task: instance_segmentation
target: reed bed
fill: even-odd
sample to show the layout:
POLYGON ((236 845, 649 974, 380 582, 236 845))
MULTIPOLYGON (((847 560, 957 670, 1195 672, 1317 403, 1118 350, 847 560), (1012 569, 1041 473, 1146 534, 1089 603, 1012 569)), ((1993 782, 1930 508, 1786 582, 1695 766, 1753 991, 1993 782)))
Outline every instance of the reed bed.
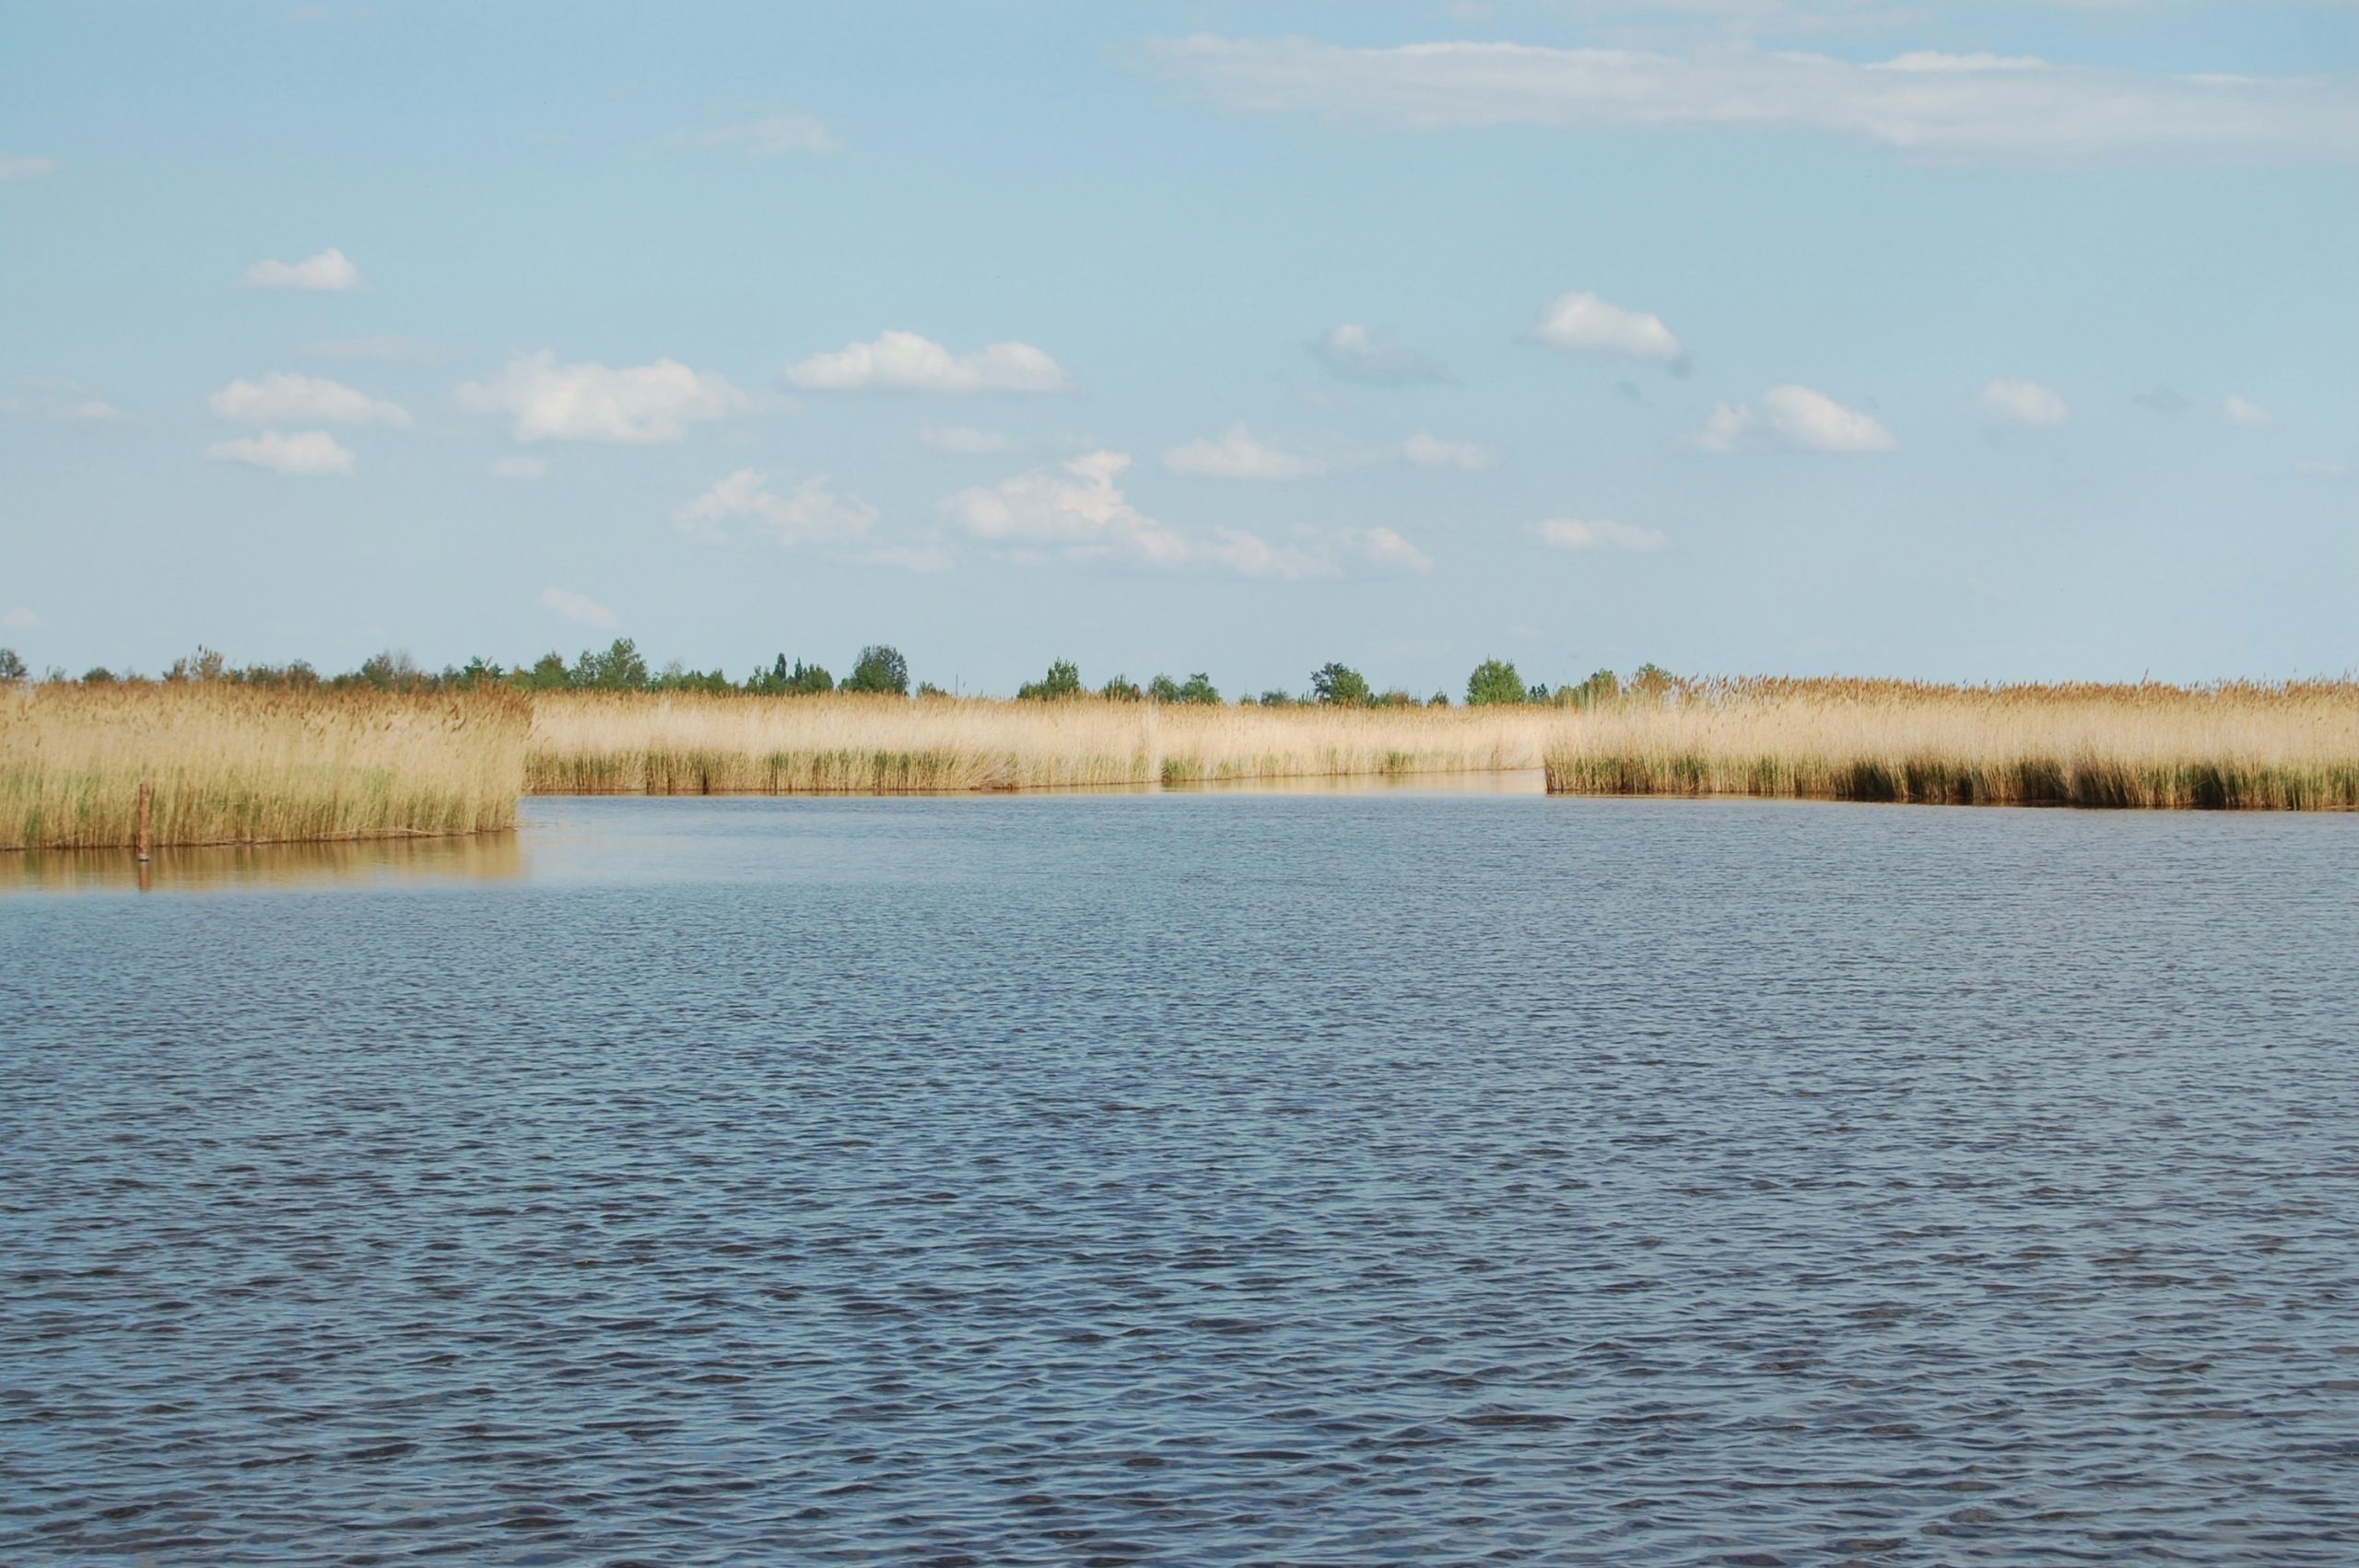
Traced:
POLYGON ((1545 746, 1546 788, 1554 794, 1737 795, 1963 805, 2058 805, 2099 808, 2324 811, 2359 809, 2359 683, 2344 680, 2185 688, 2161 685, 1947 687, 1889 681, 1755 679, 1686 683, 1657 698, 1635 698, 1561 717, 1545 746))
POLYGON ((469 833, 511 828, 523 782, 528 704, 509 693, 410 696, 380 693, 263 690, 207 683, 94 687, 57 685, 0 689, 0 849, 111 848, 135 843, 139 785, 152 784, 152 842, 158 845, 241 844, 469 833))
POLYGON ((1042 702, 849 696, 757 698, 675 694, 567 694, 535 699, 527 766, 528 788, 534 793, 883 793, 1162 786, 1280 778, 1397 775, 1539 767, 1550 715, 1540 709, 1269 708, 1080 700, 1042 702))

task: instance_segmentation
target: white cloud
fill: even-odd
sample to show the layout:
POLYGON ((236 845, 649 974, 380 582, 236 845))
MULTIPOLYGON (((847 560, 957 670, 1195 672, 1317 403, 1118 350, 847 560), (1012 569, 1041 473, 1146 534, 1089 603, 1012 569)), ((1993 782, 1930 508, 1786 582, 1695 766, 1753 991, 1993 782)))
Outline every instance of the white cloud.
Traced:
POLYGON ((284 372, 271 372, 259 382, 237 380, 208 396, 208 406, 217 417, 258 425, 302 422, 386 426, 407 429, 413 423, 410 414, 400 405, 370 396, 346 385, 330 380, 284 372))
POLYGON ((1978 397, 1985 415, 1997 422, 2037 427, 2059 427, 2070 423, 2073 414, 2065 399, 2055 390, 2032 380, 2002 378, 1989 381, 1978 397))
POLYGON ((570 621, 600 628, 613 628, 616 624, 616 617, 611 610, 584 595, 555 586, 548 586, 542 591, 537 601, 540 605, 570 621))
POLYGON ((1274 544, 1245 530, 1216 526, 1213 531, 1215 543, 1204 555, 1217 568, 1247 577, 1289 580, 1340 576, 1349 565, 1361 564, 1419 573, 1430 571, 1433 562, 1395 531, 1386 528, 1326 530, 1304 529, 1286 544, 1274 544))
POLYGON ((699 497, 675 510, 675 526, 690 536, 716 540, 725 536, 728 522, 747 519, 781 544, 843 544, 859 541, 878 518, 877 509, 852 496, 838 497, 823 474, 804 480, 783 498, 768 489, 768 474, 753 468, 742 468, 718 481, 699 497))
POLYGON ((925 445, 936 451, 961 455, 984 455, 1006 452, 1013 444, 1006 435, 962 426, 926 427, 919 431, 919 439, 925 445))
POLYGON ((307 356, 325 359, 416 366, 434 363, 446 356, 439 345, 413 338, 390 333, 355 338, 312 342, 299 345, 299 352, 307 356))
POLYGON ((593 362, 559 365, 550 350, 513 358, 498 378, 464 383, 457 391, 461 405, 472 411, 507 416, 516 441, 572 440, 654 445, 678 441, 693 423, 718 419, 747 404, 747 399, 721 376, 701 373, 669 358, 640 366, 615 368, 593 362))
POLYGON ((1165 74, 1192 85, 1216 106, 1236 112, 1308 112, 1338 123, 1429 130, 1446 127, 1521 125, 1621 131, 1793 129, 1832 135, 1934 160, 2076 164, 2140 158, 2245 161, 2359 160, 2359 92, 2330 76, 2270 79, 2219 76, 2165 76, 2052 64, 2026 58, 1918 52, 1875 64, 1734 44, 1690 55, 1632 50, 1450 41, 1357 49, 1305 38, 1225 38, 1204 35, 1151 43, 1148 56, 1165 74))
POLYGON ((713 130, 695 138, 704 146, 734 146, 750 156, 774 157, 795 153, 823 153, 834 150, 838 145, 824 124, 808 115, 788 114, 713 130))
POLYGON ((886 331, 871 343, 851 343, 839 352, 816 354, 785 369, 789 382, 812 391, 908 391, 955 393, 1055 392, 1070 384, 1065 370, 1045 352, 1020 341, 993 344, 976 353, 957 357, 943 345, 912 332, 886 331))
POLYGON ((1264 441, 1239 422, 1217 439, 1202 439, 1164 451, 1162 461, 1171 472, 1199 476, 1248 480, 1285 480, 1318 475, 1328 471, 1328 463, 1310 455, 1289 451, 1264 441))
POLYGON ((1361 324, 1339 324, 1308 345, 1310 353, 1332 373, 1344 379, 1372 385, 1441 384, 1453 380, 1446 366, 1430 355, 1385 343, 1378 333, 1361 324))
POLYGON ((1100 451, 1077 457, 1062 465, 1062 474, 1043 469, 1016 475, 994 486, 964 490, 945 503, 950 515, 976 537, 997 544, 1053 545, 1075 558, 1086 559, 1118 552, 1149 565, 1166 567, 1180 565, 1190 554, 1187 543, 1180 534, 1133 508, 1115 481, 1132 462, 1128 454, 1100 451))
POLYGON ((61 167, 57 160, 50 158, 0 153, 0 181, 40 178, 54 172, 61 167))
POLYGON ((2349 464, 2328 462, 2303 462, 2297 465, 2300 473, 2306 477, 2329 481, 2344 481, 2354 477, 2354 471, 2349 464))
POLYGON ((1470 472, 1485 470, 1495 466, 1498 460, 1497 451, 1475 442, 1438 439, 1428 432, 1420 431, 1407 439, 1401 446, 1401 457, 1415 466, 1431 469, 1449 469, 1470 472))
POLYGON ((354 454, 326 431, 301 431, 286 434, 268 429, 256 436, 217 443, 205 449, 204 455, 211 460, 238 462, 291 475, 349 475, 354 470, 354 454))
POLYGON ((1534 340, 1568 352, 1586 352, 1622 357, 1679 368, 1685 364, 1685 351, 1678 339, 1657 315, 1622 309, 1590 292, 1568 292, 1549 302, 1528 334, 1534 340))
POLYGON ((289 263, 272 259, 256 262, 244 270, 243 284, 249 287, 306 291, 340 292, 358 290, 363 285, 357 266, 339 249, 330 248, 300 262, 289 263))
POLYGON ((18 605, 0 614, 0 627, 12 631, 28 631, 39 629, 43 624, 41 617, 29 607, 18 605))
POLYGON ((2233 395, 2224 399, 2219 408, 2219 415, 2225 423, 2240 428, 2259 430, 2271 428, 2277 423, 2274 415, 2263 406, 2239 396, 2233 395))
POLYGON ((1726 454, 1765 439, 1795 451, 1848 453, 1895 451, 1899 443, 1889 428, 1871 415, 1851 409, 1808 387, 1789 383, 1770 389, 1761 399, 1761 408, 1720 404, 1691 444, 1705 451, 1726 454))
POLYGON ((547 465, 542 458, 522 454, 508 454, 496 459, 491 465, 490 472, 494 476, 504 479, 522 481, 538 480, 546 475, 547 465))
POLYGON ((32 395, 0 398, 0 413, 29 415, 66 423, 117 423, 128 417, 111 404, 95 394, 94 390, 79 382, 59 378, 22 377, 17 382, 32 395))
POLYGON ((1672 541, 1661 532, 1612 521, 1567 519, 1546 520, 1533 526, 1533 534, 1549 546, 1575 550, 1606 550, 1649 554, 1668 548, 1672 541))

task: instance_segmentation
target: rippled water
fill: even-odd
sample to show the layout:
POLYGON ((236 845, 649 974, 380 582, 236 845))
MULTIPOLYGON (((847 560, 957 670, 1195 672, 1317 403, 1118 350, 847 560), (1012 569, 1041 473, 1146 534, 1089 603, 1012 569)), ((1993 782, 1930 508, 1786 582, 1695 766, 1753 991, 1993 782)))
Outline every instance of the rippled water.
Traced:
POLYGON ((145 897, 103 875, 58 876, 0 907, 0 1562, 2350 1562, 2359 1556, 2358 821, 1635 802, 1207 795, 968 801, 534 802, 514 853, 384 875, 197 877, 189 896, 145 897))

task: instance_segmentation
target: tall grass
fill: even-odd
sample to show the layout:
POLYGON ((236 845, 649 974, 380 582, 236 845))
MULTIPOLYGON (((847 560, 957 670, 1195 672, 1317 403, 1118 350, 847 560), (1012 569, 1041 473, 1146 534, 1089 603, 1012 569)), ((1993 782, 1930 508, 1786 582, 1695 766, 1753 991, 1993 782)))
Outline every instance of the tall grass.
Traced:
POLYGON ((1538 766, 1550 716, 1543 709, 1272 708, 1100 701, 1035 702, 840 696, 774 699, 698 696, 566 694, 535 698, 527 770, 530 790, 546 793, 912 792, 1170 785, 1273 778, 1461 772, 1538 766))
POLYGON ((525 699, 505 693, 405 696, 370 692, 274 691, 192 683, 96 687, 54 685, 0 688, 0 849, 120 847, 135 841, 138 786, 153 784, 153 842, 158 845, 236 844, 475 832, 512 827, 524 773, 525 699))
POLYGON ((1890 681, 1756 679, 1686 683, 1660 699, 1634 698, 1560 718, 1545 746, 1546 785, 1551 793, 1776 796, 1894 802, 2168 809, 2344 810, 2359 808, 2359 682, 2321 681, 2188 688, 2156 685, 1946 687, 1890 681))

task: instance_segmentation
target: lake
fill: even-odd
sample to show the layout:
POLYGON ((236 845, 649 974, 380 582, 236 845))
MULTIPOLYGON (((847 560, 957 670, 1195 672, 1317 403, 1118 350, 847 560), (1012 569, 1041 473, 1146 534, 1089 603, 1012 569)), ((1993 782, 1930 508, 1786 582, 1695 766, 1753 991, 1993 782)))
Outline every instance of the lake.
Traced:
POLYGON ((120 857, 24 860, 0 881, 0 1562, 941 1562, 2348 1563, 2359 1555, 2359 819, 1580 800, 1479 790, 879 800, 534 800, 516 837, 459 845, 165 853, 141 896, 120 857))

